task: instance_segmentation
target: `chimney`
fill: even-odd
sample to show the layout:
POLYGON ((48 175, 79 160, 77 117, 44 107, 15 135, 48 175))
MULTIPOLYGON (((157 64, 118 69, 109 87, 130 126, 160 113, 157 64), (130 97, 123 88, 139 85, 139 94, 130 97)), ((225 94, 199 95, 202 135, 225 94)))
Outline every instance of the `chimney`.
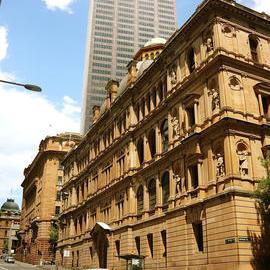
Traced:
POLYGON ((127 66, 128 70, 128 86, 129 86, 133 85, 137 78, 137 61, 135 60, 131 60, 127 66))
POLYGON ((111 79, 107 84, 105 88, 107 93, 106 102, 107 108, 109 108, 115 99, 117 95, 119 84, 119 82, 115 80, 111 79))
POLYGON ((93 114, 92 118, 93 124, 97 121, 100 115, 100 106, 96 105, 94 105, 93 108, 93 114))

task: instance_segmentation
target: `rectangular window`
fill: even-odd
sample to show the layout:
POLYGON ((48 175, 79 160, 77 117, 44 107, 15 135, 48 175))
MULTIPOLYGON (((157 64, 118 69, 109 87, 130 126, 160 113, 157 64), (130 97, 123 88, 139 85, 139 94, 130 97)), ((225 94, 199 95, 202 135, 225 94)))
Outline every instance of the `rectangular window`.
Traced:
POLYGON ((198 171, 198 167, 197 165, 193 165, 189 167, 190 178, 191 182, 191 186, 195 189, 199 186, 198 171))
POLYGON ((151 258, 153 258, 153 234, 151 233, 149 234, 147 234, 147 239, 148 243, 149 251, 151 258))
POLYGON ((162 230, 164 231, 161 231, 161 235, 163 247, 163 257, 167 257, 167 237, 166 230, 162 230))
POLYGON ((193 225, 194 238, 195 237, 197 251, 202 252, 203 250, 203 229, 202 222, 198 222, 200 223, 195 223, 191 224, 193 225))
MULTIPOLYGON (((117 256, 120 256, 120 240, 116 240, 115 243, 115 247, 117 256)), ((119 260, 119 257, 118 258, 119 260)))
POLYGON ((135 236, 135 242, 138 255, 140 255, 141 251, 140 238, 138 235, 136 238, 135 236))
POLYGON ((194 107, 192 106, 190 107, 189 107, 186 109, 188 118, 188 121, 189 127, 193 127, 191 126, 195 125, 195 116, 194 107))

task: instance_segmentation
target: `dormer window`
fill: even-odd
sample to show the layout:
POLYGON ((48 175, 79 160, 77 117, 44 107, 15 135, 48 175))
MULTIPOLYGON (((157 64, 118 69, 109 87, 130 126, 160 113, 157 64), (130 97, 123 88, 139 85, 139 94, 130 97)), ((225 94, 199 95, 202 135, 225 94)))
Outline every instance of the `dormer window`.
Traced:
POLYGON ((190 74, 195 70, 195 53, 193 48, 192 48, 188 51, 187 60, 188 67, 190 74))
POLYGON ((258 51, 258 42, 257 38, 251 35, 249 37, 249 42, 251 57, 254 62, 259 62, 258 51))

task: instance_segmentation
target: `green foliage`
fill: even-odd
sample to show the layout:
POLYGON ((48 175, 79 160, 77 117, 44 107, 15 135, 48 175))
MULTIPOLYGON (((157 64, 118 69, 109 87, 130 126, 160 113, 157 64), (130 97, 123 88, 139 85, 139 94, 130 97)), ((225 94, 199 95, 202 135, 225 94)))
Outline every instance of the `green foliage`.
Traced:
POLYGON ((255 197, 259 199, 266 209, 268 209, 270 205, 270 151, 268 151, 266 157, 263 159, 261 159, 261 162, 263 166, 266 170, 267 176, 260 180, 260 181, 258 184, 257 190, 254 193, 255 197))
POLYGON ((56 245, 58 240, 59 234, 59 229, 57 225, 56 224, 52 224, 50 228, 50 242, 52 245, 56 245))

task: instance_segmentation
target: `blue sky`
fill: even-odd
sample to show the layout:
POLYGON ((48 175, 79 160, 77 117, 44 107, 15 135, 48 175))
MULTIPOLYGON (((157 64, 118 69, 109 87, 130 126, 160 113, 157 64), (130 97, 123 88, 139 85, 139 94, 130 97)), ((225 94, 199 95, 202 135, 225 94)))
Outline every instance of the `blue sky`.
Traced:
MULTIPOLYGON (((0 204, 4 202, 7 197, 15 197, 19 204, 21 199, 21 190, 19 186, 23 179, 23 170, 31 161, 37 153, 40 140, 47 135, 53 135, 62 131, 79 131, 80 117, 80 107, 82 87, 85 45, 88 9, 88 0, 19 0, 15 1, 3 0, 0 9, 0 79, 5 79, 40 85, 43 89, 43 93, 36 93, 28 92, 22 88, 16 88, 1 84, 0 91, 0 204)), ((176 0, 179 26, 183 24, 194 11, 202 0, 176 0)), ((270 1, 262 0, 242 0, 241 2, 259 10, 270 11, 270 1)))

